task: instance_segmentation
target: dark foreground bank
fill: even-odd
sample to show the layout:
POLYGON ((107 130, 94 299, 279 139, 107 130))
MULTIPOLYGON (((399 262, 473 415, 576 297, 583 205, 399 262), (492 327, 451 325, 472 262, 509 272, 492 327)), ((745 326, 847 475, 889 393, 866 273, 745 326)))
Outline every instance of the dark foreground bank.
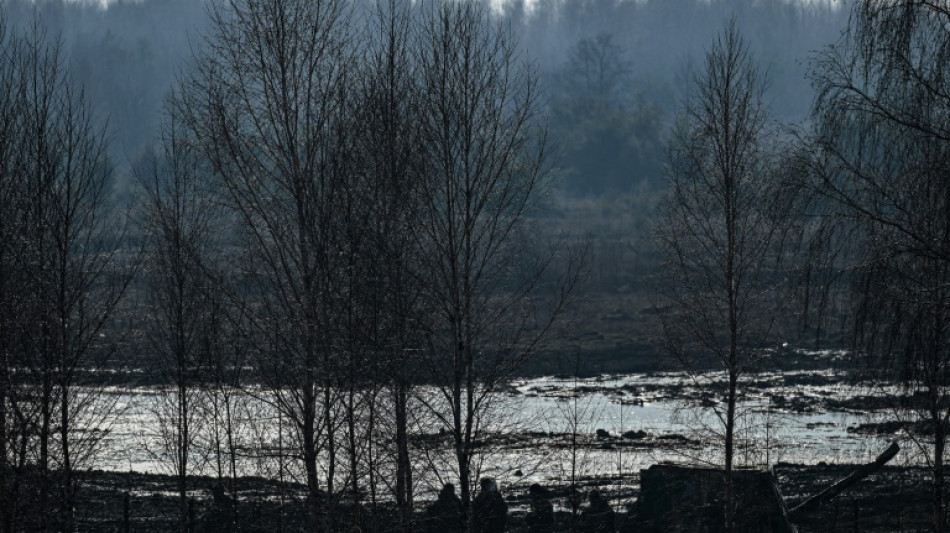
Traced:
MULTIPOLYGON (((857 486, 820 508, 796 517, 795 524, 801 532, 908 532, 929 530, 929 472, 923 468, 888 466, 864 480, 857 486)), ((130 532, 161 532, 178 530, 179 510, 174 478, 151 474, 89 471, 80 474, 77 515, 79 531, 130 532)), ((239 532, 305 532, 307 522, 305 488, 299 485, 258 478, 241 478, 223 485, 229 495, 236 495, 232 511, 239 532)), ((855 465, 825 465, 807 466, 780 464, 774 469, 779 489, 790 507, 854 471, 855 465)), ((396 510, 387 502, 370 503, 369 495, 362 495, 363 505, 357 510, 350 501, 334 501, 335 531, 392 532, 402 531, 396 510)), ((618 493, 616 479, 588 478, 578 492, 584 494, 597 487, 615 510, 617 531, 639 531, 633 503, 639 497, 639 480, 635 478, 624 480, 625 489, 618 493)), ((191 480, 190 528, 195 532, 221 530, 217 524, 220 514, 213 493, 218 481, 212 478, 196 477, 191 480)), ((528 485, 501 485, 509 509, 508 532, 528 532, 525 518, 528 508, 528 485)), ((582 500, 568 487, 553 487, 549 494, 555 510, 555 531, 571 531, 571 525, 579 523, 571 511, 571 501, 582 500)), ((428 502, 420 502, 414 521, 414 531, 428 531, 425 519, 428 502)), ((19 512, 29 514, 29 501, 23 501, 19 512)))

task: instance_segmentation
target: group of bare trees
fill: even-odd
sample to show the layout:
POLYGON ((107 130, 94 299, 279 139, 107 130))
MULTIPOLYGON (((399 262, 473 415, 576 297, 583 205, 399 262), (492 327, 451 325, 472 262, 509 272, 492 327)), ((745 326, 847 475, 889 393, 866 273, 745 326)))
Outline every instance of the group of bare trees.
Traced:
MULTIPOLYGON (((334 532, 345 525, 378 528, 377 499, 390 496, 398 504, 403 529, 410 530, 417 473, 427 467, 409 434, 437 430, 449 434, 455 480, 467 509, 478 470, 472 468, 492 394, 547 335, 572 286, 550 275, 554 255, 533 247, 526 233, 532 212, 544 195, 547 157, 534 73, 518 54, 510 30, 494 20, 481 3, 381 1, 371 5, 332 1, 235 0, 211 7, 211 23, 178 87, 167 99, 161 149, 139 170, 146 196, 143 221, 147 235, 150 340, 166 376, 165 436, 179 486, 181 528, 188 528, 188 477, 197 471, 195 443, 209 423, 202 405, 221 401, 226 390, 263 406, 258 415, 280 419, 277 451, 290 476, 298 475, 308 491, 309 529, 334 532), (413 392, 421 383, 429 385, 424 395, 413 392), (418 425, 420 414, 435 423, 418 425)), ((225 400, 224 427, 253 423, 230 412, 225 400)), ((223 456, 235 461, 235 445, 228 445, 223 456)), ((236 468, 217 474, 233 478, 236 468)))
MULTIPOLYGON (((225 402, 226 411, 230 411, 229 379, 239 366, 240 343, 229 326, 227 300, 221 293, 219 261, 226 259, 216 238, 220 230, 216 198, 202 179, 200 161, 190 145, 184 141, 181 122, 174 113, 167 113, 161 133, 161 149, 146 156, 137 169, 142 193, 141 220, 144 234, 149 238, 146 255, 147 268, 143 279, 149 318, 145 325, 152 366, 158 370, 160 381, 168 386, 154 410, 160 421, 162 449, 156 453, 168 458, 177 482, 180 507, 179 521, 182 528, 188 525, 188 478, 194 471, 192 460, 193 446, 202 434, 216 429, 218 419, 216 407, 219 400, 225 402)), ((233 475, 233 471, 219 467, 216 472, 221 478, 223 471, 233 475)), ((223 419, 228 426, 235 418, 228 415, 223 419)), ((234 446, 227 446, 233 463, 234 446)))
MULTIPOLYGON (((560 284, 542 306, 537 297, 554 258, 528 247, 529 214, 543 192, 546 158, 543 132, 538 123, 535 78, 519 60, 509 32, 475 3, 379 3, 363 11, 346 2, 232 1, 212 11, 212 28, 167 106, 164 150, 149 177, 152 214, 146 225, 156 240, 153 282, 156 345, 170 371, 173 441, 180 486, 182 528, 186 527, 186 492, 196 393, 233 390, 242 361, 220 357, 247 354, 255 392, 291 430, 278 436, 308 489, 309 522, 313 530, 332 530, 344 523, 364 526, 360 505, 390 491, 409 529, 417 468, 409 435, 415 406, 446 433, 463 504, 470 505, 479 440, 495 390, 550 329, 570 285, 560 284), (353 516, 340 517, 342 499, 353 503, 353 516), (422 394, 413 393, 420 381, 432 385, 422 394)), ((934 518, 937 531, 945 530, 943 463, 949 424, 946 266, 950 236, 944 169, 948 94, 945 85, 947 11, 940 2, 858 2, 844 40, 817 56, 814 74, 818 91, 812 131, 783 146, 763 101, 767 83, 732 24, 711 46, 671 135, 668 201, 659 234, 667 262, 662 284, 665 346, 689 368, 718 368, 691 375, 716 396, 725 478, 723 518, 728 530, 735 524, 732 476, 744 383, 789 323, 793 290, 821 281, 852 280, 854 346, 885 382, 905 385, 895 405, 934 467, 934 518)))
POLYGON ((61 51, 38 28, 0 33, 0 531, 76 529, 74 473, 99 443, 109 411, 109 394, 95 393, 104 375, 96 370, 123 341, 118 332, 132 333, 160 382, 153 410, 163 445, 150 451, 176 477, 181 531, 194 527, 193 475, 212 473, 233 496, 239 471, 301 482, 306 487, 309 531, 335 531, 352 526, 379 530, 379 498, 396 501, 401 530, 411 531, 418 474, 432 468, 431 482, 447 473, 432 455, 451 450, 452 475, 468 507, 479 469, 473 467, 493 391, 539 346, 572 289, 551 275, 551 264, 564 259, 531 245, 528 232, 532 212, 543 198, 548 168, 534 72, 519 55, 511 33, 479 3, 382 1, 235 0, 209 6, 211 25, 166 101, 158 143, 134 164, 138 203, 131 217, 112 201, 106 136, 62 65, 61 51), (450 434, 442 450, 427 450, 412 433, 450 434), (131 291, 140 307, 122 298, 131 291))
POLYGON ((933 530, 946 531, 945 456, 950 426, 950 291, 950 182, 947 178, 950 87, 946 75, 950 62, 950 11, 944 1, 864 1, 855 2, 849 26, 839 42, 816 54, 811 74, 817 91, 812 123, 781 156, 762 100, 766 85, 732 25, 712 44, 671 140, 668 201, 659 236, 669 267, 662 286, 667 347, 691 369, 700 355, 711 356, 722 373, 696 372, 697 379, 711 379, 723 408, 715 408, 725 449, 725 522, 730 530, 734 520, 731 483, 737 405, 743 395, 742 380, 765 350, 778 342, 779 325, 795 322, 781 313, 795 310, 784 304, 791 288, 803 288, 805 315, 818 326, 832 305, 849 310, 849 330, 856 359, 892 401, 892 411, 933 469, 933 530))
POLYGON ((59 47, 48 40, 38 25, 22 30, 9 30, 0 16, 0 249, 0 532, 31 529, 75 531, 75 471, 85 465, 95 446, 109 399, 94 392, 95 370, 122 341, 107 327, 129 282, 134 256, 120 252, 125 224, 110 204, 109 190, 110 169, 105 157, 105 139, 81 93, 73 87, 59 47))

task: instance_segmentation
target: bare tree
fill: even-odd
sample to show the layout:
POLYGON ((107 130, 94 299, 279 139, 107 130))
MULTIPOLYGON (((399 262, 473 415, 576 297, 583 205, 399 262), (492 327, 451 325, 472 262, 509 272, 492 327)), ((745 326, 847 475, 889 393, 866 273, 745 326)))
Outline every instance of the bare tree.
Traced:
POLYGON ((257 344, 259 377, 272 393, 274 405, 294 427, 308 487, 311 528, 332 530, 331 508, 324 516, 320 503, 322 487, 333 496, 337 454, 334 380, 339 368, 339 310, 336 291, 345 287, 345 249, 340 239, 338 203, 345 194, 347 131, 343 114, 346 110, 347 43, 346 26, 348 6, 345 2, 235 0, 212 10, 211 32, 194 61, 194 72, 184 81, 178 105, 218 183, 227 191, 227 203, 238 219, 247 243, 247 278, 254 281, 254 293, 247 308, 255 331, 249 338, 267 339, 257 344), (326 473, 322 477, 317 455, 326 451, 326 473))
MULTIPOLYGON (((568 530, 572 533, 580 532, 582 527, 581 512, 582 497, 581 484, 595 461, 591 454, 596 445, 594 424, 603 416, 603 406, 595 405, 592 397, 582 398, 582 393, 579 389, 579 357, 575 356, 573 375, 568 395, 557 407, 554 420, 562 425, 560 431, 566 430, 567 440, 563 444, 566 457, 567 471, 562 473, 562 477, 567 479, 569 486, 570 519, 568 530)), ((560 467, 564 468, 562 459, 560 467)))
POLYGON ((109 194, 111 170, 106 159, 106 140, 81 92, 74 88, 58 44, 49 44, 37 21, 31 29, 16 37, 19 43, 11 64, 18 68, 16 91, 20 103, 21 169, 24 175, 20 232, 23 249, 24 285, 17 288, 29 294, 21 320, 31 325, 22 332, 33 340, 24 340, 26 381, 36 387, 31 409, 37 414, 35 440, 38 447, 37 468, 44 479, 40 481, 38 519, 45 527, 50 517, 62 519, 61 529, 75 531, 75 469, 95 451, 101 423, 108 417, 108 403, 89 383, 117 340, 107 327, 134 273, 134 262, 125 263, 120 250, 125 234, 125 221, 114 211, 109 194), (55 465, 62 494, 59 512, 51 513, 51 469, 55 465))
POLYGON ((23 336, 22 314, 24 310, 22 304, 23 292, 19 289, 23 273, 21 261, 23 249, 18 238, 23 209, 22 162, 18 157, 22 153, 23 139, 21 135, 23 122, 21 94, 19 90, 20 59, 17 39, 8 33, 4 12, 0 9, 0 532, 13 532, 18 507, 17 496, 17 442, 23 436, 19 429, 23 425, 13 423, 17 412, 13 371, 19 343, 23 336))
POLYGON ((183 532, 188 530, 188 477, 194 467, 189 462, 196 434, 196 420, 201 416, 197 404, 203 395, 202 369, 214 358, 208 353, 215 328, 213 279, 208 273, 210 265, 207 258, 213 249, 211 234, 214 229, 215 202, 207 189, 207 181, 199 159, 186 139, 174 109, 169 109, 163 126, 161 154, 150 154, 139 171, 139 180, 144 190, 145 201, 143 220, 144 231, 149 237, 149 268, 147 274, 150 313, 153 325, 149 330, 158 369, 163 379, 173 390, 161 416, 168 426, 167 452, 171 453, 179 496, 179 527, 183 532))
POLYGON ((308 486, 312 528, 331 530, 343 524, 333 517, 334 503, 344 490, 354 498, 353 525, 361 526, 362 482, 367 479, 375 499, 379 457, 375 442, 380 406, 391 406, 395 440, 395 494, 405 531, 411 528, 413 481, 409 435, 411 393, 423 364, 428 364, 451 408, 432 411, 454 430, 456 456, 466 504, 470 500, 471 466, 481 415, 488 410, 491 394, 548 332, 571 287, 545 276, 553 255, 532 252, 525 234, 544 179, 544 138, 536 116, 534 76, 517 61, 509 32, 495 24, 481 5, 434 4, 417 26, 411 3, 380 3, 364 22, 365 48, 350 41, 351 17, 347 3, 262 0, 236 0, 212 12, 213 26, 174 102, 234 217, 247 257, 241 283, 259 378, 283 421, 291 423, 308 486), (537 302, 545 284, 554 287, 542 306, 537 302), (443 369, 454 368, 445 382, 443 369), (391 401, 379 399, 391 390, 391 401))
POLYGON ((813 208, 834 224, 838 242, 848 244, 835 250, 842 269, 851 276, 854 311, 852 345, 880 384, 900 384, 903 391, 893 397, 895 410, 933 469, 933 530, 946 532, 945 455, 950 426, 950 397, 947 393, 947 376, 950 369, 950 293, 946 292, 950 276, 950 190, 947 180, 947 158, 950 153, 950 83, 945 74, 950 65, 950 11, 944 1, 867 1, 855 3, 849 26, 841 40, 818 56, 812 73, 818 92, 814 112, 815 133, 808 147, 810 169, 807 186, 814 194, 813 208))
POLYGON ((659 226, 659 241, 667 260, 659 289, 664 307, 664 346, 690 371, 691 377, 717 396, 722 406, 713 408, 721 427, 717 429, 724 446, 725 523, 731 532, 734 522, 732 477, 737 427, 737 408, 742 397, 742 380, 753 371, 775 328, 781 284, 777 269, 784 232, 788 226, 787 205, 778 194, 768 136, 768 114, 762 100, 766 85, 733 21, 714 41, 705 58, 704 69, 694 76, 692 89, 670 143, 669 190, 664 217, 659 226), (700 370, 711 365, 719 372, 705 373, 700 370))
POLYGON ((81 91, 74 87, 58 43, 49 43, 38 20, 24 30, 7 33, 5 22, 0 15, 0 82, 4 93, 0 100, 3 118, 0 122, 0 294, 3 310, 0 314, 0 457, 0 531, 56 527, 67 532, 76 530, 74 472, 94 455, 109 414, 110 400, 101 393, 96 372, 120 339, 109 325, 134 271, 134 260, 126 264, 121 251, 125 225, 110 197, 111 169, 107 161, 105 137, 81 91))
MULTIPOLYGON (((228 283, 226 264, 235 254, 222 254, 222 246, 219 242, 213 249, 214 256, 207 257, 203 271, 206 277, 204 287, 206 308, 203 322, 208 327, 201 339, 203 403, 202 411, 210 422, 205 438, 218 480, 228 486, 233 498, 237 499, 236 479, 238 475, 238 461, 241 436, 246 433, 246 421, 255 419, 249 411, 251 398, 242 390, 247 384, 245 367, 248 362, 248 352, 251 345, 246 338, 248 330, 239 311, 244 307, 244 301, 228 283)), ((221 233, 227 233, 226 226, 218 228, 221 233)))
POLYGON ((425 362, 439 391, 440 405, 430 404, 431 414, 450 431, 462 502, 466 507, 471 503, 472 463, 484 415, 491 407, 492 394, 547 333, 564 300, 564 292, 555 292, 545 310, 537 301, 550 256, 534 256, 522 232, 530 225, 529 217, 543 193, 545 182, 545 137, 538 123, 536 81, 530 69, 519 60, 510 30, 493 20, 480 2, 435 2, 424 12, 419 43, 423 124, 424 198, 415 232, 421 249, 417 276, 430 308, 425 362))
MULTIPOLYGON (((422 299, 412 276, 419 250, 413 232, 419 209, 422 177, 420 142, 419 99, 413 50, 416 26, 411 3, 400 0, 382 0, 375 3, 368 15, 367 47, 360 105, 355 114, 362 132, 358 139, 360 187, 364 200, 364 243, 359 264, 363 266, 360 331, 364 332, 362 343, 368 352, 376 386, 383 388, 391 398, 382 405, 391 405, 395 450, 395 471, 394 496, 400 512, 403 531, 411 531, 413 510, 413 466, 410 459, 409 423, 410 398, 417 381, 418 355, 424 345, 422 299)), ((370 413, 368 433, 372 434, 377 423, 377 413, 370 413)), ((377 460, 371 452, 369 469, 372 477, 377 460)), ((375 496, 375 483, 371 481, 371 490, 375 496)))

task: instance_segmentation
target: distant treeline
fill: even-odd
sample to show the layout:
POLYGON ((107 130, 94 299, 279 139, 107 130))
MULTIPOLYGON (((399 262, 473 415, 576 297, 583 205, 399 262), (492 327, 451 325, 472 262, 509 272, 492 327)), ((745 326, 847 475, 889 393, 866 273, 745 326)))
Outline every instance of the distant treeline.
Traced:
MULTIPOLYGON (((545 89, 553 141, 564 150, 559 162, 564 188, 573 195, 634 190, 644 184, 661 185, 666 131, 682 98, 688 70, 700 60, 702 50, 724 22, 734 16, 758 59, 769 71, 771 85, 768 97, 779 119, 796 122, 806 119, 814 94, 805 75, 812 53, 837 40, 847 18, 848 6, 833 2, 792 2, 668 0, 605 2, 585 0, 539 0, 528 5, 522 0, 511 0, 493 13, 510 24, 522 47, 536 62, 545 89)), ((12 26, 26 27, 35 18, 62 42, 73 75, 101 119, 109 122, 111 159, 121 172, 117 179, 118 190, 127 194, 129 166, 156 140, 162 99, 187 63, 193 43, 208 24, 208 2, 203 0, 115 1, 104 6, 93 2, 7 0, 2 5, 12 26)))

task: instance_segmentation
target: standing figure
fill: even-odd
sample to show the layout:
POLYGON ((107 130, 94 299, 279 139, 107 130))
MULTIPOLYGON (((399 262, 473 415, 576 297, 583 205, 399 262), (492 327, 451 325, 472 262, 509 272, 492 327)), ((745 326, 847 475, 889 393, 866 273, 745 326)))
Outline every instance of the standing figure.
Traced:
POLYGON ((548 491, 544 488, 537 484, 532 484, 529 488, 530 505, 531 509, 526 516, 526 520, 528 527, 528 533, 554 533, 554 520, 553 507, 549 499, 548 491))
POLYGON ((589 506, 581 513, 581 520, 582 530, 586 533, 615 533, 615 516, 614 512, 599 490, 594 489, 589 492, 589 506))
POLYGON ((506 527, 508 507, 498 489, 496 482, 491 478, 485 477, 480 480, 481 491, 476 497, 473 502, 474 533, 504 533, 506 527))
POLYGON ((441 490, 436 501, 427 510, 427 530, 433 533, 461 533, 464 529, 464 521, 462 505, 461 501, 455 493, 455 486, 451 483, 446 483, 441 490))
POLYGON ((231 533, 236 531, 236 508, 234 500, 226 494, 224 487, 220 483, 213 485, 212 492, 212 506, 208 513, 203 517, 204 527, 205 532, 210 533, 231 533))

